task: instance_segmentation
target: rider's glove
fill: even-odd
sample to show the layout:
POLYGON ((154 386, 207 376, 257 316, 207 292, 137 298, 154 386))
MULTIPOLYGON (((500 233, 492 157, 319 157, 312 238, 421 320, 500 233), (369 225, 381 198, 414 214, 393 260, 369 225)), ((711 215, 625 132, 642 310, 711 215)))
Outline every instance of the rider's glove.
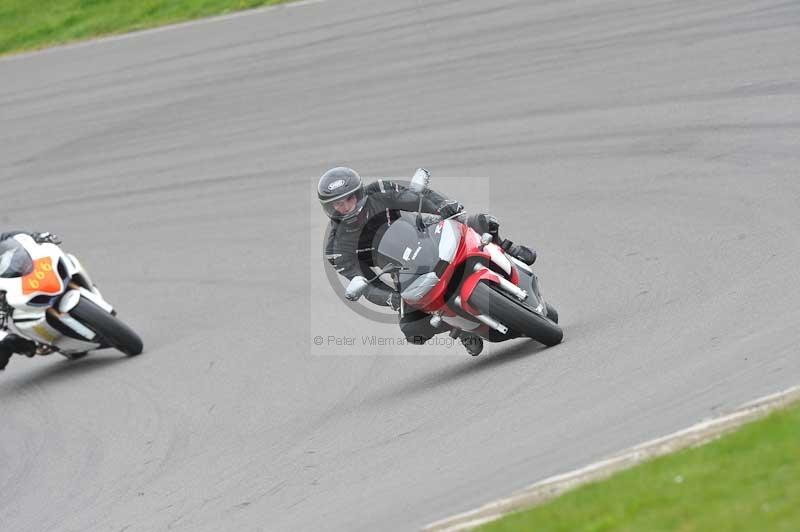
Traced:
POLYGON ((495 237, 497 237, 499 233, 499 222, 496 217, 491 215, 487 214, 485 219, 487 224, 488 232, 495 237))
POLYGON ((56 235, 49 232, 40 232, 38 233, 33 233, 32 236, 34 240, 38 243, 49 243, 58 245, 62 243, 62 240, 56 235))
POLYGON ((482 214, 473 215, 468 223, 475 230, 481 233, 489 233, 494 236, 497 236, 499 232, 499 222, 496 217, 489 214, 482 214))
POLYGON ((442 218, 449 218, 463 211, 464 207, 461 203, 455 200, 446 200, 439 205, 439 213, 442 218))

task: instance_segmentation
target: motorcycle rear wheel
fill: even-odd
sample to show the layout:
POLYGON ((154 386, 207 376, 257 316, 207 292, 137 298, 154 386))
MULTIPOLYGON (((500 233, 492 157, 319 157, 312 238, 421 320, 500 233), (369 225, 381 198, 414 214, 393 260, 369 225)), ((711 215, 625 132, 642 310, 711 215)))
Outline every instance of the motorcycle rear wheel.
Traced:
POLYGON ((490 316, 506 326, 511 330, 529 337, 548 346, 558 345, 563 339, 563 330, 553 322, 537 314, 525 304, 506 294, 492 284, 481 282, 475 288, 469 302, 471 306, 490 316))

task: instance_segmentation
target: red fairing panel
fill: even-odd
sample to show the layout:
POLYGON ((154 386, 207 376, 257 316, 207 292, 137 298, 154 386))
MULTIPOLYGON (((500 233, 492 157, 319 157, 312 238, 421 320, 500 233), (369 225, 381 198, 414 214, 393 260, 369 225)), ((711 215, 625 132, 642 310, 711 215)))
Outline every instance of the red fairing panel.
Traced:
MULTIPOLYGON (((479 249, 480 244, 480 236, 474 230, 470 230, 465 238, 466 242, 466 248, 471 250, 471 252, 465 254, 464 259, 465 260, 472 257, 479 257, 488 262, 494 262, 490 253, 479 249)), ((518 284, 519 280, 519 275, 517 267, 513 262, 509 260, 511 268, 509 280, 514 284, 518 284)), ((485 249, 489 246, 496 246, 496 244, 489 243, 485 249)), ((504 254, 501 250, 500 252, 504 254)))
MULTIPOLYGON (((463 224, 459 224, 461 236, 455 256, 445 271, 440 281, 414 306, 430 313, 447 307, 444 298, 444 292, 454 273, 456 266, 473 257, 478 257, 487 262, 493 262, 491 254, 484 250, 479 249, 481 244, 480 237, 475 231, 463 224)), ((485 279, 492 282, 499 283, 499 275, 491 270, 484 270, 489 273, 477 272, 469 277, 464 283, 460 292, 463 309, 473 314, 478 313, 468 305, 469 297, 478 281, 485 279)), ((514 263, 509 261, 511 266, 510 279, 516 285, 519 280, 519 273, 514 263)))
POLYGON ((482 281, 488 281, 499 285, 500 277, 496 272, 486 269, 481 269, 468 277, 463 283, 460 291, 461 303, 462 308, 471 314, 477 315, 482 313, 469 305, 469 299, 478 283, 482 281))
POLYGON ((469 232, 467 227, 461 223, 457 225, 460 231, 460 236, 457 250, 453 259, 445 270, 440 280, 415 306, 427 312, 432 313, 447 305, 444 300, 445 290, 453 275, 457 265, 462 262, 465 248, 465 237, 469 232))
POLYGON ((517 266, 512 262, 511 263, 511 279, 510 277, 511 282, 518 286, 519 286, 519 275, 517 266))

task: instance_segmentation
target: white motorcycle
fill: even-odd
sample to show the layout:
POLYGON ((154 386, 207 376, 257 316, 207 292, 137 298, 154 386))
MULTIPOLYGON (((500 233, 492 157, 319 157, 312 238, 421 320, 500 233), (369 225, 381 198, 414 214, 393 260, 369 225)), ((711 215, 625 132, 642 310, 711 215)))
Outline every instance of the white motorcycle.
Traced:
POLYGON ((117 318, 114 308, 106 301, 76 257, 63 251, 58 245, 49 242, 39 243, 27 234, 18 234, 0 242, 0 330, 12 332, 37 344, 36 354, 45 355, 58 352, 70 359, 79 358, 91 350, 113 347, 130 356, 140 354, 143 349, 142 339, 134 331, 117 318))

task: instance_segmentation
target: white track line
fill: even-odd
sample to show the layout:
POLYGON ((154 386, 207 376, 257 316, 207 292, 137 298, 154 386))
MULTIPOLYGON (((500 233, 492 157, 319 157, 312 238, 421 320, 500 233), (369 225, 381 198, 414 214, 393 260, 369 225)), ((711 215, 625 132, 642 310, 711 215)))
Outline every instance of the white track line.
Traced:
POLYGON ((136 30, 126 33, 104 36, 76 42, 52 46, 37 50, 28 51, 0 57, 0 63, 24 59, 35 56, 80 48, 145 36, 188 27, 215 23, 263 13, 279 9, 288 9, 323 2, 327 0, 299 0, 256 8, 242 10, 227 14, 203 18, 140 30, 136 30))
POLYGON ((564 492, 589 482, 600 480, 645 461, 689 447, 703 444, 737 428, 746 423, 765 416, 771 412, 800 399, 800 385, 784 391, 746 403, 730 414, 724 416, 703 421, 688 428, 638 445, 612 457, 573 471, 551 477, 536 483, 511 496, 491 502, 479 508, 429 524, 423 530, 427 532, 453 532, 467 530, 500 518, 509 513, 535 506, 554 498, 564 492))

